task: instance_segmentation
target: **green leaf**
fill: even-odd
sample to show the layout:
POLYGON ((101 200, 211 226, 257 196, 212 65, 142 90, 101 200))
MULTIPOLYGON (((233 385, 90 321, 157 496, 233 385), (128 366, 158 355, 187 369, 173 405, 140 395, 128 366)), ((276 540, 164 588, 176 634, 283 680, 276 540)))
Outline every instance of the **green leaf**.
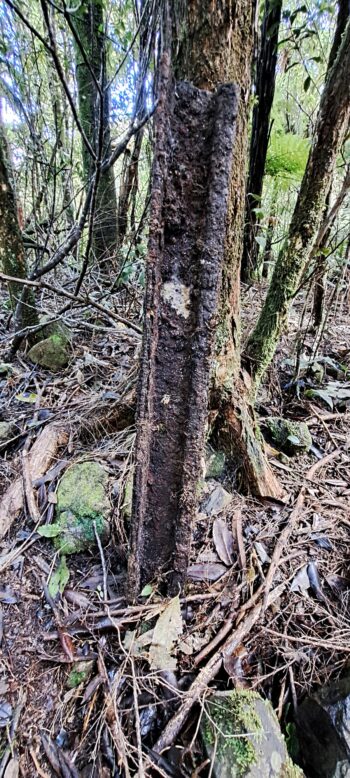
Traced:
POLYGON ((261 248, 263 248, 265 244, 265 239, 261 236, 257 236, 256 235, 255 240, 261 248))
POLYGON ((311 84, 311 76, 308 75, 305 80, 303 86, 305 92, 307 92, 311 84))
POLYGON ((37 399, 38 395, 35 393, 18 393, 20 394, 16 395, 16 399, 21 402, 30 403, 35 403, 37 399))
POLYGON ((69 580, 70 574, 69 570, 67 566, 65 556, 63 556, 57 569, 51 576, 48 589, 51 596, 55 598, 59 591, 61 594, 64 590, 69 580))
POLYGON ((146 584, 143 588, 140 595, 142 597, 146 597, 150 596, 153 592, 153 588, 152 588, 151 584, 146 584))
POLYGON ((39 533, 42 537, 49 538, 53 538, 58 536, 61 532, 62 531, 60 525, 56 524, 52 524, 50 525, 45 525, 38 528, 38 535, 39 533))
POLYGON ((297 436, 293 435, 289 435, 287 438, 288 442, 295 446, 300 446, 302 445, 300 440, 297 436))

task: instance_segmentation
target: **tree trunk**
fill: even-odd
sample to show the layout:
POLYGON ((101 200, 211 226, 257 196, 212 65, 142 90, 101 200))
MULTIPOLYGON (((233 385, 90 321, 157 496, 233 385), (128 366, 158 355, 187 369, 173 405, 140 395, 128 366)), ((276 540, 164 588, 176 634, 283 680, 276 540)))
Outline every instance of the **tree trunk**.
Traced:
POLYGON ((263 260, 262 274, 264 278, 268 279, 271 273, 270 273, 273 263, 273 252, 272 248, 277 215, 278 191, 279 193, 278 184, 278 178, 274 176, 273 182, 273 186, 271 198, 270 212, 269 217, 266 235, 266 240, 264 249, 263 260))
MULTIPOLYGON (((0 126, 0 259, 3 270, 7 275, 22 279, 28 278, 25 251, 22 236, 18 221, 16 199, 10 173, 10 163, 6 139, 2 128, 0 126)), ((14 318, 18 329, 39 324, 33 292, 30 288, 14 282, 9 282, 9 292, 12 309, 19 314, 14 318)))
POLYGON ((207 415, 210 372, 223 261, 225 228, 237 100, 233 85, 224 85, 214 93, 200 90, 186 82, 173 83, 171 77, 165 74, 156 117, 156 137, 153 170, 151 214, 145 309, 145 327, 139 391, 138 428, 132 520, 129 577, 131 592, 136 595, 142 586, 160 573, 171 574, 170 588, 176 591, 185 579, 190 549, 191 526, 196 510, 207 415))
MULTIPOLYGON (((314 324, 316 328, 321 328, 323 319, 327 280, 327 269, 328 265, 327 256, 325 252, 330 234, 332 224, 329 224, 318 247, 318 256, 316 260, 317 268, 315 279, 313 309, 314 324)), ((337 54, 346 25, 350 15, 350 0, 338 0, 338 8, 337 23, 333 42, 329 57, 328 65, 329 69, 333 64, 336 58, 337 54)), ((326 217, 329 209, 330 192, 326 200, 326 217)))
POLYGON ((259 230, 260 219, 257 215, 256 210, 260 205, 263 186, 263 180, 269 139, 270 123, 270 116, 274 95, 278 39, 282 5, 282 0, 265 0, 265 9, 261 32, 261 41, 257 67, 255 102, 253 113, 250 147, 250 156, 245 219, 243 254, 241 271, 243 280, 247 282, 258 268, 259 245, 256 240, 259 230))
POLYGON ((348 22, 342 40, 335 63, 328 72, 321 99, 314 141, 308 160, 291 223, 288 237, 279 255, 264 305, 257 324, 248 341, 245 358, 256 389, 272 359, 288 314, 289 308, 314 245, 324 208, 326 197, 331 185, 337 158, 350 117, 350 22, 348 22))
POLYGON ((242 373, 240 363, 240 265, 242 252, 248 131, 248 120, 255 7, 251 0, 228 0, 215 4, 208 0, 187 0, 186 34, 181 42, 175 65, 177 74, 203 89, 214 89, 221 83, 232 81, 238 85, 239 102, 230 186, 228 216, 219 321, 217 329, 214 389, 211 400, 217 413, 215 436, 219 444, 235 456, 242 466, 247 486, 258 496, 281 497, 281 489, 266 460, 255 419, 254 410, 250 402, 246 376, 242 373))
MULTIPOLYGON (((76 74, 78 89, 80 118, 82 127, 91 146, 101 161, 110 154, 110 101, 106 69, 106 37, 104 32, 103 3, 99 0, 82 0, 78 9, 73 16, 79 43, 75 42, 76 58, 76 74)), ((115 184, 113 168, 101 174, 97 191, 95 208, 92 251, 97 262, 115 255, 117 243, 117 208, 115 184)), ((85 180, 89 181, 94 169, 94 163, 86 145, 82 140, 82 155, 85 180)))

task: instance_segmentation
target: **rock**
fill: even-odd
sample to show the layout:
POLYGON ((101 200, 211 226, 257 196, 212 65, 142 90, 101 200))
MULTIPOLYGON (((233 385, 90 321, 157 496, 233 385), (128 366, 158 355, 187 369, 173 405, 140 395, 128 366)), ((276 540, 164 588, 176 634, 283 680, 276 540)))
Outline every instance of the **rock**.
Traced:
POLYGON ((0 422, 0 445, 4 444, 12 438, 18 433, 18 429, 17 425, 13 422, 0 422))
POLYGON ((208 446, 206 450, 205 463, 205 477, 208 479, 219 479, 223 474, 225 466, 225 462, 226 458, 224 452, 216 451, 209 447, 208 446))
POLYGON ((93 522, 95 522, 97 532, 101 538, 102 542, 107 542, 109 535, 109 526, 107 518, 110 512, 111 507, 107 492, 108 475, 105 470, 100 464, 93 462, 86 462, 71 466, 63 476, 57 490, 56 521, 56 526, 60 528, 59 534, 54 538, 54 545, 64 554, 72 554, 88 549, 95 545, 96 541, 93 522))
POLYGON ((211 698, 207 705, 210 717, 202 717, 201 732, 205 748, 213 763, 212 778, 237 778, 241 776, 252 778, 300 778, 304 774, 291 760, 276 716, 270 703, 262 699, 258 693, 247 690, 236 690, 227 695, 217 695, 211 698))
MULTIPOLYGON (((51 323, 46 324, 42 331, 43 339, 46 339, 54 335, 58 335, 62 338, 68 343, 72 342, 73 338, 71 330, 61 321, 49 322, 51 323)), ((42 318, 41 323, 46 320, 42 318)))
POLYGON ((298 737, 302 760, 310 778, 350 778, 350 676, 334 682, 318 691, 305 699, 299 708, 297 717, 298 737))
POLYGON ((263 425, 272 441, 287 454, 294 455, 303 452, 308 452, 312 444, 312 438, 307 425, 305 422, 297 422, 284 419, 280 417, 269 417, 263 420, 263 425))
POLYGON ((68 342, 66 338, 58 334, 54 334, 32 346, 28 353, 28 356, 31 361, 54 372, 56 372, 67 365, 69 360, 69 351, 68 342))
POLYGON ((208 515, 212 515, 217 513, 224 509, 232 499, 232 495, 223 488, 221 484, 217 484, 203 504, 201 510, 208 515))

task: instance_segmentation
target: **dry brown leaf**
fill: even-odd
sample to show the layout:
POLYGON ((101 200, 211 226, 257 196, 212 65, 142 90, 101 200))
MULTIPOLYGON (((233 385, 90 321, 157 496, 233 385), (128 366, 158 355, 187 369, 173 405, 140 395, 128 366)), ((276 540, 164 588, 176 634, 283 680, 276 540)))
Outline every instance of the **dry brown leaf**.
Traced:
POLYGON ((215 581, 219 579, 223 574, 227 572, 227 568, 223 565, 218 563, 212 563, 199 563, 192 565, 188 568, 188 576, 191 580, 200 581, 215 581))
POLYGON ((213 527, 213 539, 216 551, 219 557, 224 564, 231 567, 233 560, 233 550, 234 544, 233 535, 227 526, 226 522, 221 518, 217 518, 214 522, 213 527))
POLYGON ((155 626, 153 636, 152 643, 150 647, 149 656, 150 665, 151 669, 162 670, 175 670, 177 666, 176 660, 172 653, 174 649, 174 645, 183 629, 179 597, 175 596, 168 604, 164 610, 160 615, 155 626))

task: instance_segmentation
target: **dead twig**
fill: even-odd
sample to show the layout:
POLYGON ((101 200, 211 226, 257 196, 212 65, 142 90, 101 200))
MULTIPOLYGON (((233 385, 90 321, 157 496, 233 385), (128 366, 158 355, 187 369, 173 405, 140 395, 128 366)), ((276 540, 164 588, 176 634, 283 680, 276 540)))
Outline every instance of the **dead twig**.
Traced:
POLYGON ((310 469, 306 472, 305 478, 308 480, 312 480, 316 472, 321 468, 326 465, 338 456, 342 452, 338 447, 336 450, 325 456, 321 459, 314 463, 310 469))
MULTIPOLYGON (((262 611, 263 604, 258 602, 245 617, 238 627, 229 636, 222 647, 213 656, 200 672, 187 693, 179 709, 170 720, 154 746, 153 750, 159 753, 172 744, 182 728, 193 706, 200 698, 207 688, 209 683, 215 678, 221 667, 225 656, 230 656, 248 635, 253 627, 259 619, 262 611)), ((270 594, 268 600, 268 606, 279 598, 284 588, 284 584, 275 588, 270 594)))

